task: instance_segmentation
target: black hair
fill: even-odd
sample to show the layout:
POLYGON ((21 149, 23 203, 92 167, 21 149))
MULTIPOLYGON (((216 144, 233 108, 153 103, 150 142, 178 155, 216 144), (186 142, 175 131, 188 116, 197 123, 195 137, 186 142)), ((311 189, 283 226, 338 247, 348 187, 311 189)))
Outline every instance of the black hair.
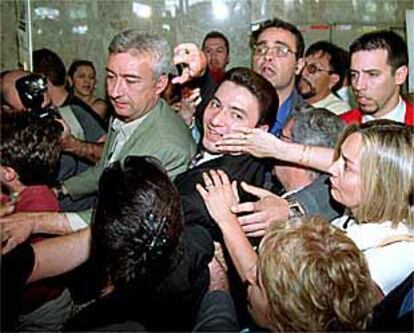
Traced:
POLYGON ((74 61, 73 61, 68 70, 68 76, 73 79, 74 74, 79 66, 87 66, 92 68, 95 74, 96 74, 96 70, 94 65, 91 61, 85 60, 76 60, 74 61))
POLYGON ((225 76, 223 82, 228 81, 232 82, 249 90, 257 99, 259 106, 259 116, 258 125, 268 125, 270 129, 275 121, 277 112, 279 105, 279 98, 274 88, 270 82, 260 75, 248 68, 240 67, 236 67, 228 71, 225 76))
POLYGON ((43 74, 47 77, 54 86, 64 86, 66 82, 66 71, 65 66, 61 58, 54 52, 46 48, 41 49, 33 51, 33 72, 43 74))
POLYGON ((222 33, 218 31, 210 31, 210 32, 206 34, 203 40, 202 45, 202 49, 204 49, 205 45, 207 39, 214 38, 219 38, 223 40, 225 44, 227 50, 227 54, 230 54, 230 45, 228 40, 226 36, 222 33))
POLYGON ((28 112, 4 112, 2 115, 0 152, 2 165, 12 167, 18 175, 21 183, 26 186, 51 184, 55 177, 61 151, 60 144, 60 138, 62 131, 62 125, 53 119, 40 119, 28 112))
POLYGON ((251 33, 250 40, 250 46, 253 50, 258 38, 263 31, 269 28, 277 28, 285 30, 290 32, 294 35, 296 43, 296 59, 302 58, 303 56, 305 46, 304 39, 302 34, 296 26, 291 23, 281 20, 277 18, 273 18, 265 21, 260 24, 259 28, 251 33))
POLYGON ((305 57, 321 52, 323 55, 327 55, 331 71, 339 76, 339 81, 332 87, 332 91, 335 91, 342 87, 343 82, 347 73, 349 69, 348 55, 347 51, 336 45, 330 42, 326 41, 318 41, 313 44, 306 50, 305 57))
POLYGON ((96 262, 104 282, 111 281, 116 287, 123 288, 129 286, 151 284, 155 283, 164 277, 173 253, 177 247, 183 226, 183 220, 179 194, 166 173, 155 158, 144 156, 128 156, 123 163, 115 162, 105 169, 100 179, 97 205, 92 225, 92 249, 91 258, 96 262))
POLYGON ((393 73, 402 66, 408 66, 408 57, 407 44, 400 35, 393 31, 382 30, 368 33, 363 35, 358 38, 351 44, 350 49, 350 56, 355 53, 361 51, 369 51, 373 50, 382 49, 386 50, 388 54, 387 59, 387 63, 391 66, 393 73))

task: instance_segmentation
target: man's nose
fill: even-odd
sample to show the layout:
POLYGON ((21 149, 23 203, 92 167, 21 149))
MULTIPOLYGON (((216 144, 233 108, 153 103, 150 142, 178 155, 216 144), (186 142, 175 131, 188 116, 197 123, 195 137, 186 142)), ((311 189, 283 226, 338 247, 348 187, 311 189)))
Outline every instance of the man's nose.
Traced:
POLYGON ((108 95, 113 98, 117 98, 123 95, 123 91, 124 89, 122 81, 118 79, 113 82, 108 83, 108 95))
POLYGON ((366 75, 360 75, 352 79, 352 84, 355 90, 358 91, 366 89, 367 82, 365 76, 366 75))
POLYGON ((222 111, 218 111, 211 119, 211 124, 215 126, 222 126, 224 125, 225 117, 225 113, 221 110, 222 111))

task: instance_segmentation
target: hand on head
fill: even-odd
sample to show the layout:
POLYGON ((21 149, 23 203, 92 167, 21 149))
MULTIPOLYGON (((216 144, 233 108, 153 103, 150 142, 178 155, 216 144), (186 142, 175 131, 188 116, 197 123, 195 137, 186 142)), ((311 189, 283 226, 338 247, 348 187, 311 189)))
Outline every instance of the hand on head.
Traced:
POLYGON ((260 158, 265 157, 275 157, 275 154, 282 154, 284 149, 283 142, 272 134, 262 129, 257 128, 235 127, 233 133, 225 134, 221 140, 216 143, 219 150, 223 152, 234 153, 248 153, 260 158))

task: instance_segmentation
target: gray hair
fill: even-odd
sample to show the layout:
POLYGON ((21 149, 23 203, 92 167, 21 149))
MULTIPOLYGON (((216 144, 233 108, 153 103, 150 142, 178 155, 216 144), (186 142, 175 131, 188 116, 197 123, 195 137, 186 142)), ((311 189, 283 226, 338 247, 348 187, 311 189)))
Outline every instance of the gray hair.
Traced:
POLYGON ((151 57, 153 65, 154 78, 159 79, 161 75, 169 73, 172 67, 172 60, 171 62, 172 53, 167 41, 163 38, 159 36, 131 29, 132 30, 127 30, 120 33, 115 36, 109 45, 108 50, 110 54, 124 53, 139 54, 147 54, 151 57))
MULTIPOLYGON (((297 112, 293 112, 291 118, 294 122, 291 135, 293 141, 302 144, 334 148, 339 136, 345 128, 345 123, 338 116, 324 108, 306 107, 297 112)), ((320 173, 316 171, 311 171, 312 178, 315 179, 320 173)))

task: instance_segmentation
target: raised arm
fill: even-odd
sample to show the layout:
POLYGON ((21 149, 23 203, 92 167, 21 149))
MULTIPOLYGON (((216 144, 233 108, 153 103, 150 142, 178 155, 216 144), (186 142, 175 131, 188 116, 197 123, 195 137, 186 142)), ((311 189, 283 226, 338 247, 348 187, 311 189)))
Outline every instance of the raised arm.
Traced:
POLYGON ((238 202, 236 195, 237 189, 235 181, 231 184, 227 175, 221 170, 211 170, 209 174, 205 173, 203 175, 205 186, 197 183, 197 189, 202 197, 211 216, 220 228, 223 234, 224 241, 233 262, 242 280, 246 282, 250 269, 257 263, 257 255, 251 245, 237 219, 237 216, 231 212, 231 207, 238 202))
POLYGON ((79 232, 64 236, 53 238, 32 244, 35 256, 35 261, 33 270, 27 282, 30 283, 41 279, 63 274, 77 267, 88 259, 90 251, 90 236, 91 238, 90 227, 79 232))
POLYGON ((241 153, 248 153, 258 157, 274 158, 280 160, 286 161, 309 167, 326 172, 333 161, 333 149, 299 144, 285 141, 279 139, 272 134, 261 129, 255 128, 248 128, 240 127, 234 132, 223 136, 222 140, 218 141, 216 145, 222 152, 241 153))

